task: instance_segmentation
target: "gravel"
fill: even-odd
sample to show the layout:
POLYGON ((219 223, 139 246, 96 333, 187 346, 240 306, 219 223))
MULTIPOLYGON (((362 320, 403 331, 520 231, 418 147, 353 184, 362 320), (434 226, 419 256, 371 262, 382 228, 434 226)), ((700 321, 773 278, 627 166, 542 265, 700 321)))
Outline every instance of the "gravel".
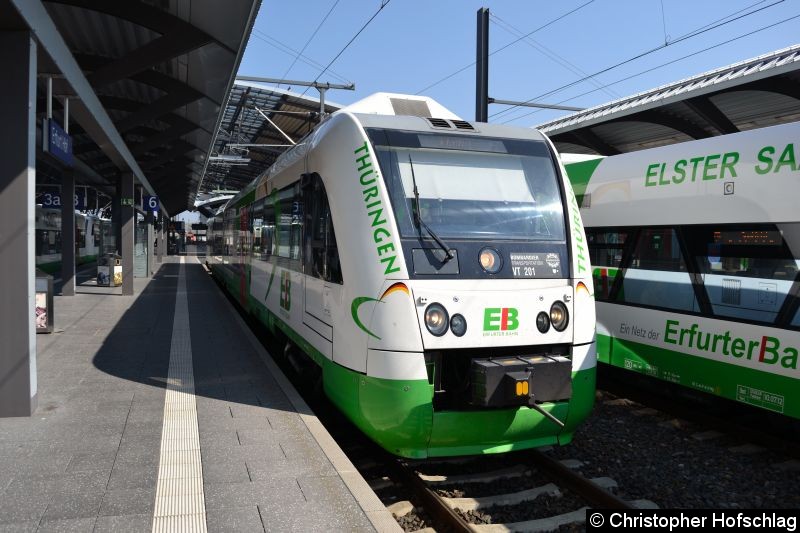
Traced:
POLYGON ((405 531, 411 532, 428 527, 433 527, 433 524, 427 515, 423 512, 419 514, 415 510, 401 517, 395 517, 398 523, 403 529, 405 531))
POLYGON ((796 471, 779 469, 776 465, 789 459, 774 451, 767 449, 748 454, 734 453, 728 449, 746 443, 729 434, 707 440, 697 440, 691 436, 706 429, 683 421, 676 421, 661 413, 634 414, 644 407, 629 401, 610 399, 600 391, 593 413, 576 432, 572 444, 551 450, 550 455, 560 459, 577 459, 585 462, 580 472, 587 477, 608 476, 616 480, 620 488, 618 494, 625 499, 650 499, 663 508, 800 508, 800 477, 796 471))

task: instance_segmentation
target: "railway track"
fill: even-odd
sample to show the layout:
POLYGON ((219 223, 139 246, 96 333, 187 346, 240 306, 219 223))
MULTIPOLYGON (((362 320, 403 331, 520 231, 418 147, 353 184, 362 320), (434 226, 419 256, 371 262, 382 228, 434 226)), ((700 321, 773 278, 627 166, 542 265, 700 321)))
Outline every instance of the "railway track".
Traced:
POLYGON ((586 479, 578 471, 580 464, 574 461, 557 461, 541 451, 525 451, 501 458, 472 458, 435 461, 404 461, 386 457, 385 475, 375 479, 370 483, 379 494, 399 485, 409 497, 386 505, 407 531, 446 531, 495 533, 511 531, 548 531, 570 526, 580 527, 584 522, 586 508, 622 509, 654 507, 647 499, 627 502, 615 495, 616 482, 609 478, 586 479), (413 514, 424 518, 407 519, 413 514), (426 527, 415 529, 418 524, 426 527))

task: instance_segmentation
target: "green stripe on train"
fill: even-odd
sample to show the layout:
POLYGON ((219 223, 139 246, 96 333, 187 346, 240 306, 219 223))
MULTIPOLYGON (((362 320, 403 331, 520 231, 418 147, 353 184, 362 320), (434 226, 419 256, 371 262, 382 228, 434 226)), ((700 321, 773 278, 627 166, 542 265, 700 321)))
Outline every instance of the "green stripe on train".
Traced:
POLYGON ((800 419, 800 401, 797 380, 792 378, 656 347, 636 342, 598 334, 597 339, 598 361, 677 384, 800 419))
POLYGON ((565 165, 568 175, 570 181, 577 200, 580 206, 582 206, 585 193, 589 180, 597 167, 603 159, 598 158, 594 159, 565 165))
MULTIPOLYGON (((572 395, 570 402, 542 404, 543 409, 566 423, 559 436, 553 435, 552 422, 536 411, 526 407, 472 411, 433 411, 433 386, 426 380, 394 380, 368 376, 336 364, 313 347, 277 315, 268 310, 263 303, 249 296, 247 309, 273 333, 280 330, 322 368, 325 394, 361 431, 393 453, 410 458, 498 453, 571 442, 575 429, 593 407, 596 376, 596 368, 573 372, 572 395)), ((239 294, 238 276, 224 268, 214 268, 221 276, 227 289, 234 295, 239 294)))

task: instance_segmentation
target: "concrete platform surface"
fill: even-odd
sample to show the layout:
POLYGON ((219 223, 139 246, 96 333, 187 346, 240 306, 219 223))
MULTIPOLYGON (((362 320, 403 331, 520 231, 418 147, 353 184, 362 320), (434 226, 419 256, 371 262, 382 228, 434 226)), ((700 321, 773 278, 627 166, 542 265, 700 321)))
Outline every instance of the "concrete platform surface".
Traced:
POLYGON ((31 418, 0 418, 0 531, 157 531, 179 527, 202 531, 399 531, 395 521, 246 327, 195 257, 169 257, 152 279, 136 279, 134 297, 117 296, 114 290, 79 287, 75 297, 55 297, 55 334, 37 336, 39 408, 31 418))

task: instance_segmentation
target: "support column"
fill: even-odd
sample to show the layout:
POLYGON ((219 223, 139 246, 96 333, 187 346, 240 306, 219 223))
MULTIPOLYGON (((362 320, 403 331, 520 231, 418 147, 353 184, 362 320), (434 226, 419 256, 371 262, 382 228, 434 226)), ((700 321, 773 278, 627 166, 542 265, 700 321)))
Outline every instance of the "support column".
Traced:
POLYGON ((159 223, 158 248, 158 257, 157 259, 158 263, 162 263, 165 252, 167 245, 165 235, 166 235, 165 228, 166 222, 166 218, 163 213, 164 212, 159 211, 159 217, 160 225, 159 223))
POLYGON ((62 248, 61 275, 62 283, 61 296, 73 296, 75 292, 75 283, 76 259, 75 254, 76 248, 75 243, 76 237, 74 200, 75 192, 75 183, 74 172, 70 169, 65 169, 62 174, 61 199, 62 203, 61 212, 61 232, 62 248))
POLYGON ((476 122, 488 122, 488 89, 489 33, 489 8, 480 8, 477 12, 477 35, 476 58, 476 122))
POLYGON ((4 66, 0 81, 0 138, 3 144, 3 155, 0 159, 0 271, 3 277, 0 305, 0 417, 15 416, 30 416, 36 408, 37 394, 35 312, 35 170, 37 45, 30 32, 0 31, 0 65, 4 66))
POLYGON ((146 240, 147 246, 146 265, 147 277, 151 277, 153 273, 154 257, 154 215, 152 211, 147 211, 145 218, 146 226, 146 240))
POLYGON ((121 233, 120 249, 121 255, 123 280, 122 289, 122 295, 133 295, 134 291, 134 242, 135 220, 135 212, 133 204, 134 192, 134 177, 131 172, 127 171, 121 173, 121 196, 120 201, 124 203, 120 207, 121 221, 120 219, 121 233))
POLYGON ((115 241, 114 245, 114 249, 117 254, 121 254, 121 209, 122 187, 122 175, 116 180, 115 191, 115 195, 111 203, 111 212, 113 233, 115 241))

